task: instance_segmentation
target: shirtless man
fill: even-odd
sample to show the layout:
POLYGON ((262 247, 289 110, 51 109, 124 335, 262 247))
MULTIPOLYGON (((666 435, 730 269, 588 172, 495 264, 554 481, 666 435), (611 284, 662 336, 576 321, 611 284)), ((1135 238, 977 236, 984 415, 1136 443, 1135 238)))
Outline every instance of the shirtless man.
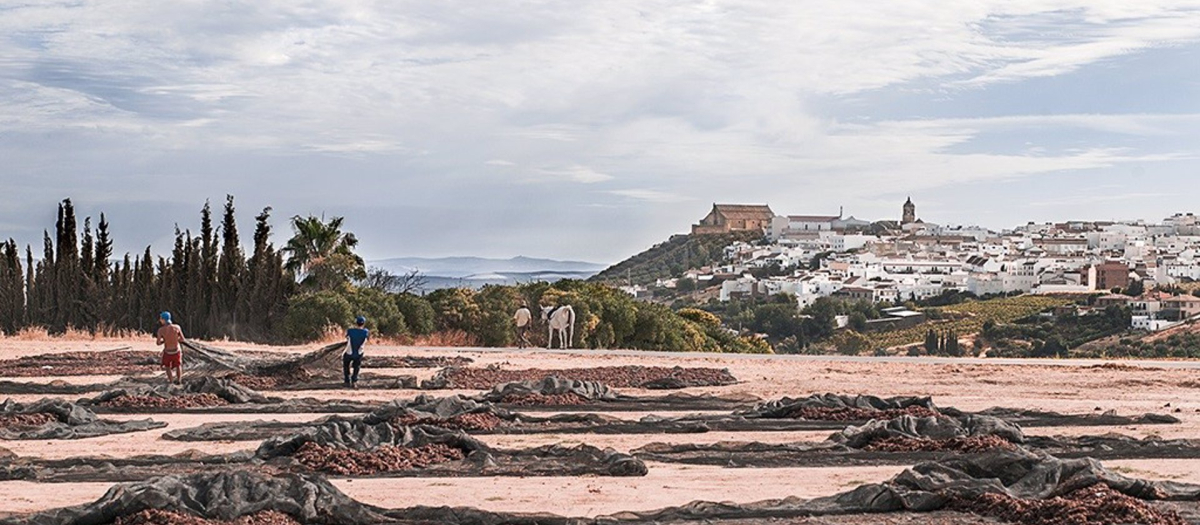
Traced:
POLYGON ((173 383, 182 384, 182 372, 181 368, 182 362, 181 343, 186 340, 180 326, 172 323, 170 312, 161 312, 160 317, 160 326, 156 334, 156 344, 163 346, 162 357, 162 365, 166 372, 167 383, 173 383))

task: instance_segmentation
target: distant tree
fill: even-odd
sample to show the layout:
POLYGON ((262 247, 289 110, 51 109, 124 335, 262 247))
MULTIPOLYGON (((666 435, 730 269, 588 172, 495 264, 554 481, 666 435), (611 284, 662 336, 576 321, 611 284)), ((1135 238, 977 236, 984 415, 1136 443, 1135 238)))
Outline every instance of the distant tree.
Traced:
POLYGON ((1130 284, 1126 289, 1124 293, 1129 296, 1134 297, 1139 297, 1145 293, 1145 286, 1142 280, 1133 280, 1130 284))
POLYGON ((924 346, 927 355, 935 355, 939 353, 940 342, 937 333, 931 329, 927 331, 925 339, 924 346))
POLYGON ((387 293, 394 293, 398 292, 400 281, 400 277, 385 269, 376 267, 371 267, 367 269, 365 278, 356 283, 361 287, 387 293))
POLYGON ((962 357, 964 353, 960 346, 959 340, 957 334, 953 331, 949 331, 946 336, 945 348, 944 350, 945 354, 954 357, 962 357))
POLYGON ((393 294, 411 294, 423 291, 428 285, 428 279, 423 273, 415 269, 400 275, 395 274, 383 268, 372 267, 367 270, 365 277, 357 283, 361 286, 393 294))
POLYGON ((868 320, 865 314, 856 311, 849 315, 849 327, 855 331, 861 333, 865 332, 867 327, 867 322, 868 320))
POLYGON ((683 293, 691 293, 697 289, 697 283, 694 279, 688 278, 679 278, 676 283, 676 290, 683 293))
POLYGON ((1065 357, 1068 353, 1068 349, 1060 337, 1056 335, 1048 338, 1043 342, 1040 342, 1034 346, 1032 354, 1035 357, 1065 357))

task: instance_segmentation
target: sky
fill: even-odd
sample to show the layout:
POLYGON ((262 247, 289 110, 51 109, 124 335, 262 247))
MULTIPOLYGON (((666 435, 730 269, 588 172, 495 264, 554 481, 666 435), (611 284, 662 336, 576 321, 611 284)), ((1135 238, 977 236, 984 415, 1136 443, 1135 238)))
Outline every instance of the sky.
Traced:
POLYGON ((119 252, 168 251, 174 225, 195 231, 202 204, 235 195, 243 240, 248 240, 255 213, 273 206, 279 245, 286 241, 288 216, 344 216, 366 259, 407 256, 533 256, 612 263, 686 230, 716 202, 769 204, 778 214, 845 214, 868 219, 896 219, 909 195, 926 222, 1007 228, 1037 220, 1160 218, 1200 207, 1200 0, 807 1, 745 0, 381 1, 329 0, 232 2, 0 1, 0 236, 39 246, 43 229, 53 227, 57 201, 70 197, 81 215, 107 214, 119 252))

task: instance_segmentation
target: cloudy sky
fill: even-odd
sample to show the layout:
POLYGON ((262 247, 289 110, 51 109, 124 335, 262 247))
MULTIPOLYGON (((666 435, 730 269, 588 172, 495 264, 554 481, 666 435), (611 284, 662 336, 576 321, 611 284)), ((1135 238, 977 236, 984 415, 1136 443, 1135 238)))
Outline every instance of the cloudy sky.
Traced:
POLYGON ((53 221, 56 201, 70 196, 85 215, 107 211, 121 251, 167 250, 173 224, 194 229, 202 202, 236 195, 246 238, 256 209, 271 204, 280 220, 295 214, 345 215, 366 256, 526 255, 614 262, 686 228, 716 201, 768 203, 780 214, 836 214, 839 206, 859 218, 895 218, 909 194, 926 221, 1008 227, 1031 220, 1149 218, 1200 207, 1200 1, 765 1, 756 0, 368 1, 336 0, 230 2, 0 1, 0 235, 35 244, 53 221))

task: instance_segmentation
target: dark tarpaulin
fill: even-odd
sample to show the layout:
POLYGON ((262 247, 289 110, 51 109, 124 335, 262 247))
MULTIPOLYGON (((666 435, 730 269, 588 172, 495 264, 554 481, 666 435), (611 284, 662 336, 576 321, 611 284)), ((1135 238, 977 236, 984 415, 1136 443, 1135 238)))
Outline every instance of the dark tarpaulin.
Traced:
POLYGON ((189 473, 233 466, 265 473, 295 472, 306 473, 309 469, 292 457, 307 444, 365 452, 370 452, 385 446, 416 448, 432 445, 443 445, 463 452, 465 460, 445 462, 423 467, 373 473, 372 477, 561 476, 644 476, 648 469, 642 461, 627 454, 585 445, 569 446, 556 445, 514 450, 493 448, 460 431, 424 426, 395 426, 387 424, 368 424, 361 421, 335 417, 285 437, 274 438, 261 443, 255 452, 208 455, 192 451, 171 456, 150 455, 125 458, 83 457, 54 460, 35 458, 7 457, 0 461, 0 479, 49 482, 126 481, 179 473, 189 473))
POLYGON ((851 515, 876 515, 899 512, 934 512, 948 507, 954 501, 993 493, 1021 500, 1042 500, 1100 484, 1139 500, 1200 501, 1200 485, 1140 480, 1113 473, 1091 459, 1064 460, 1023 451, 982 454, 919 464, 885 483, 868 484, 840 494, 809 500, 793 498, 744 504, 699 502, 647 512, 624 512, 592 519, 546 515, 494 513, 465 508, 423 507, 389 510, 362 504, 346 496, 320 476, 288 474, 271 477, 255 472, 237 471, 166 477, 115 487, 95 503, 1 520, 2 525, 26 525, 109 524, 116 518, 151 508, 186 512, 207 518, 228 520, 266 510, 282 511, 307 524, 416 524, 491 525, 510 524, 577 525, 635 523, 709 523, 766 521, 818 516, 851 515))
POLYGON ((246 387, 229 378, 200 375, 194 375, 184 379, 183 385, 164 384, 160 383, 148 385, 130 385, 106 391, 92 398, 80 400, 80 404, 84 405, 99 413, 152 413, 156 412, 179 413, 317 413, 369 412, 382 406, 383 402, 366 402, 342 400, 319 400, 312 398, 291 398, 269 397, 255 390, 246 387), (228 403, 224 405, 180 408, 131 407, 107 406, 104 403, 126 396, 143 396, 167 399, 194 394, 212 394, 228 403))
POLYGON ((768 443, 756 442, 725 442, 710 444, 674 444, 652 443, 631 451, 634 455, 647 461, 722 466, 732 468, 773 468, 872 465, 903 465, 972 453, 987 453, 983 450, 961 451, 953 447, 955 440, 978 438, 994 438, 977 444, 987 449, 1022 447, 1027 450, 1051 454, 1060 458, 1131 459, 1171 458, 1176 459, 1200 458, 1200 441, 1188 440, 1139 439, 1113 434, 1098 436, 1063 437, 1025 436, 1018 426, 997 418, 967 415, 959 419, 944 417, 917 418, 906 416, 890 420, 876 420, 835 433, 823 442, 768 443), (900 439, 899 449, 881 450, 871 447, 874 443, 900 439))
POLYGON ((464 462, 443 463, 420 469, 383 473, 379 476, 418 476, 425 477, 474 475, 479 476, 573 476, 581 475, 642 476, 648 472, 645 464, 632 456, 612 450, 580 445, 571 447, 556 445, 519 450, 495 449, 461 431, 425 426, 399 427, 384 423, 371 424, 360 420, 341 419, 335 416, 323 424, 306 429, 292 436, 266 440, 258 449, 255 455, 264 460, 289 457, 307 443, 364 451, 368 451, 386 445, 417 447, 433 444, 442 444, 464 451, 467 457, 464 462))
POLYGON ((111 421, 98 418, 96 414, 87 408, 77 404, 55 399, 45 399, 30 403, 17 403, 9 399, 0 404, 0 416, 9 416, 44 413, 53 415, 55 420, 35 427, 0 427, 0 439, 15 440, 81 439, 116 434, 145 431, 167 427, 166 423, 156 422, 150 419, 131 421, 111 421))
POLYGON ((556 376, 550 376, 539 380, 523 381, 501 384, 474 399, 483 402, 489 402, 503 408, 530 408, 531 405, 506 404, 506 400, 518 399, 529 396, 555 396, 568 395, 577 396, 584 403, 563 405, 547 404, 533 404, 538 410, 554 409, 575 410, 586 408, 607 411, 645 411, 662 410, 677 411, 694 410, 699 411, 734 410, 751 406, 763 400, 755 396, 742 394, 735 395, 731 394, 719 396, 708 394, 699 395, 674 393, 663 396, 631 396, 622 394, 600 382, 568 379, 556 376))

